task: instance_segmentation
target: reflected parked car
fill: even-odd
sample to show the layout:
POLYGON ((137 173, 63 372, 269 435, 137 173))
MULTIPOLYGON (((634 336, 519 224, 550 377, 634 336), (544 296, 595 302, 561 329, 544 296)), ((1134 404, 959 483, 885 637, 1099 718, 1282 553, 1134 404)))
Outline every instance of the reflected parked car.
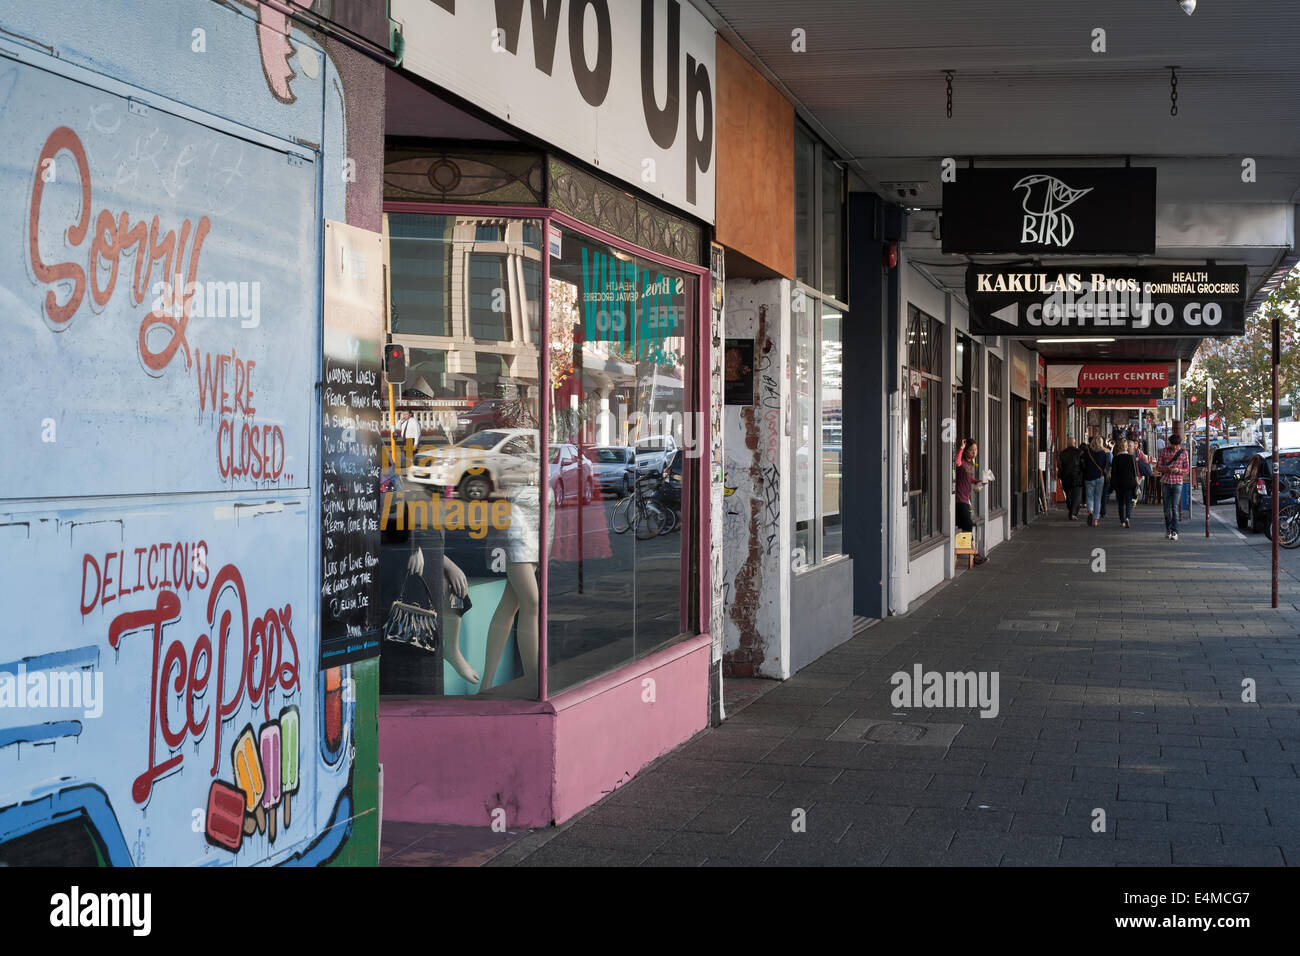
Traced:
POLYGON ((439 490, 453 489, 462 499, 483 501, 495 491, 503 491, 516 484, 538 483, 538 430, 511 428, 480 431, 453 445, 418 452, 406 475, 408 482, 435 486, 439 490))
POLYGON ((575 496, 581 495, 582 502, 589 502, 595 498, 595 481, 593 465, 587 458, 579 453, 575 445, 567 443, 550 444, 549 453, 549 476, 550 484, 559 505, 564 505, 571 494, 575 496))
POLYGON ((1212 445, 1210 472, 1208 480, 1210 485, 1210 500, 1213 505, 1221 500, 1234 497, 1238 484, 1253 456, 1264 451, 1260 444, 1242 444, 1212 445))
POLYGON ((602 492, 622 497, 632 494, 635 486, 636 466, 635 450, 631 447, 598 445, 585 448, 584 453, 593 463, 596 477, 602 492))
POLYGON ((642 439, 635 445, 636 468, 639 473, 661 473, 677 447, 672 435, 666 434, 642 439))
POLYGON ((500 398, 483 400, 475 406, 457 417, 456 434, 457 439, 461 440, 480 431, 503 427, 505 423, 502 418, 502 413, 509 400, 500 398))
MULTIPOLYGON (((1237 527, 1257 533, 1264 531, 1272 522, 1272 488, 1271 453, 1257 453, 1251 459, 1237 485, 1235 496, 1235 506, 1237 527)), ((1283 504, 1300 490, 1300 448, 1279 449, 1279 481, 1283 504)))

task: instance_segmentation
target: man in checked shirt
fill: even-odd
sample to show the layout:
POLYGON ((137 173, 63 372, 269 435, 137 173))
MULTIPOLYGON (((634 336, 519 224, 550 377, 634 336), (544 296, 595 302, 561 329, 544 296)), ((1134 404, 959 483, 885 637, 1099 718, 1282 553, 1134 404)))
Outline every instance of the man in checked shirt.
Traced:
POLYGON ((1178 537, 1178 510, 1181 503, 1183 482, 1187 479, 1190 468, 1189 454, 1179 431, 1175 429, 1165 447, 1160 451, 1154 472, 1159 477, 1163 487, 1164 513, 1167 539, 1176 541, 1178 537))

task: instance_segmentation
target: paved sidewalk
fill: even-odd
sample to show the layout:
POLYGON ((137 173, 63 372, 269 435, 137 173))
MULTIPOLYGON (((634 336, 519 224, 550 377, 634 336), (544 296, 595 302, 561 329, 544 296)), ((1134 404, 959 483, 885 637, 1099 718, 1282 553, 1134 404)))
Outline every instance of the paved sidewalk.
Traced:
POLYGON ((965 573, 909 613, 874 626, 767 693, 718 728, 702 733, 568 824, 527 835, 493 859, 489 865, 1300 865, 1300 614, 1296 582, 1284 577, 1283 609, 1269 609, 1268 559, 1216 523, 1207 542, 1202 524, 1185 524, 1179 542, 1165 541, 1158 507, 1138 507, 1131 530, 1120 529, 1113 515, 1099 529, 1066 522, 1059 508, 990 553, 990 563, 965 573), (900 709, 891 705, 891 675, 920 664, 925 671, 997 671, 1001 703, 996 717, 981 718, 978 709, 900 709), (1258 703, 1242 703, 1243 678, 1255 680, 1258 703), (1105 573, 1093 573, 1094 548, 1104 548, 1105 573), (1099 810, 1105 813, 1105 832, 1093 832, 1099 810))

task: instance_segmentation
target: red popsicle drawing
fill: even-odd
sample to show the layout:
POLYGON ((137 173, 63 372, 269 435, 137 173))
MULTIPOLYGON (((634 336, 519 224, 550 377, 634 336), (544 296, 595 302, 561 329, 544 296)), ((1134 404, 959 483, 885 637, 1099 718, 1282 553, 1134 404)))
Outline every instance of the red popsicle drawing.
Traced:
POLYGON ((205 821, 205 833, 208 840, 215 845, 237 852, 242 844, 245 797, 243 791, 217 779, 211 783, 205 821))

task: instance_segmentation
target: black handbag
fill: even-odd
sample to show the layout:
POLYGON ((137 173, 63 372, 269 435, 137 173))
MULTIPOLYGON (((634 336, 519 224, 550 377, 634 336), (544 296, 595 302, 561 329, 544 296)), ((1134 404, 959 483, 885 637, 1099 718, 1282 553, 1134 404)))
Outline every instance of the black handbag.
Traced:
POLYGON ((384 640, 395 643, 404 644, 426 651, 436 653, 439 647, 440 633, 439 613, 434 606, 434 599, 427 583, 421 574, 416 576, 424 590, 428 607, 402 600, 411 574, 409 569, 397 597, 391 606, 383 632, 384 640))

